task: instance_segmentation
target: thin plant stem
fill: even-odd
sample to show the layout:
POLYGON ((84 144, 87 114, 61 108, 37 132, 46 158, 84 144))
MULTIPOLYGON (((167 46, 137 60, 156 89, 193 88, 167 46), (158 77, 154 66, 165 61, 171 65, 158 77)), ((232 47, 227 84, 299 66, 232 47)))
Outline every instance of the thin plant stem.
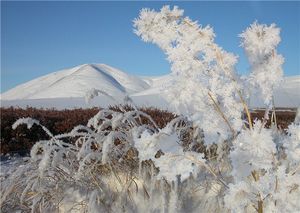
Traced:
POLYGON ((210 92, 208 92, 208 94, 210 98, 213 102, 214 106, 216 110, 221 116, 226 123, 229 128, 231 131, 233 135, 234 136, 235 136, 235 132, 230 123, 223 112, 222 111, 218 104, 217 103, 212 96, 210 92))
POLYGON ((274 121, 274 123, 277 129, 277 122, 276 111, 274 97, 273 95, 272 100, 273 110, 272 114, 274 121))

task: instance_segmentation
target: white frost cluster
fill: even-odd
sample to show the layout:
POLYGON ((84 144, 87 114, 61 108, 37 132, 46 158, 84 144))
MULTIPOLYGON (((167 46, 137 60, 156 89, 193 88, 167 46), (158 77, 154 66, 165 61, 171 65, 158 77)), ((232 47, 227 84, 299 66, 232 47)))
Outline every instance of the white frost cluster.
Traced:
POLYGON ((85 95, 85 102, 88 104, 96 97, 102 94, 103 95, 112 99, 112 100, 116 100, 115 99, 104 91, 98 89, 92 88, 91 90, 87 91, 87 93, 85 95))
POLYGON ((286 171, 284 167, 280 166, 275 170, 266 172, 265 174, 260 176, 256 181, 251 177, 242 181, 239 181, 233 184, 229 184, 229 189, 224 197, 225 205, 227 208, 232 210, 232 212, 254 212, 259 210, 258 202, 261 202, 261 209, 265 212, 299 212, 300 210, 299 198, 300 198, 299 180, 300 176, 298 172, 294 174, 286 171))
POLYGON ((179 154, 180 151, 181 153, 182 148, 180 145, 180 141, 176 133, 171 133, 170 135, 162 130, 161 131, 157 133, 153 133, 153 134, 146 130, 138 137, 134 138, 135 144, 134 144, 137 149, 139 152, 139 160, 141 161, 150 160, 154 160, 155 156, 158 151, 167 152, 171 152, 174 154, 179 154))
POLYGON ((152 134, 147 131, 143 132, 139 137, 134 138, 135 143, 134 144, 137 149, 139 153, 139 161, 151 160, 154 162, 155 166, 159 168, 159 174, 157 175, 157 179, 163 178, 170 182, 174 181, 176 182, 178 176, 182 182, 192 174, 196 175, 198 171, 196 164, 200 162, 205 165, 205 162, 203 154, 190 152, 184 152, 181 143, 180 139, 175 131, 172 131, 172 127, 168 126, 159 132, 152 134), (156 155, 160 150, 163 154, 159 157, 156 157, 156 155))
POLYGON ((278 134, 273 132, 273 130, 264 128, 260 122, 256 122, 252 131, 248 130, 242 131, 240 135, 233 142, 233 149, 230 153, 230 158, 232 162, 232 169, 231 173, 234 178, 234 182, 230 184, 228 189, 224 198, 225 206, 235 212, 251 212, 260 209, 266 212, 296 212, 300 211, 300 206, 299 202, 300 196, 300 160, 299 156, 300 152, 300 145, 299 124, 290 124, 288 131, 288 135, 281 135, 280 137, 283 143, 283 146, 286 157, 280 154, 278 144, 275 143, 278 134), (258 206, 258 202, 261 202, 261 207, 258 206))
POLYGON ((141 9, 139 19, 134 20, 134 24, 137 29, 135 30, 136 34, 140 36, 146 42, 151 42, 156 43, 163 49, 168 49, 170 44, 176 41, 176 35, 175 35, 177 28, 177 22, 179 18, 183 15, 183 10, 177 9, 179 8, 175 6, 171 11, 168 6, 164 6, 159 14, 156 12, 147 8, 141 9))
POLYGON ((236 180, 240 180, 250 175, 252 171, 264 169, 268 170, 268 169, 272 168, 275 154, 276 152, 276 145, 273 140, 272 131, 271 129, 262 128, 262 124, 260 121, 256 121, 252 130, 247 129, 242 131, 233 142, 233 149, 230 154, 230 160, 231 158, 233 168, 232 173, 236 180))
POLYGON ((286 150, 287 158, 289 161, 290 166, 295 169, 295 167, 299 166, 300 164, 300 123, 294 123, 289 126, 288 131, 289 137, 286 138, 283 142, 283 146, 284 146, 286 150))
POLYGON ((26 124, 28 129, 29 129, 35 124, 39 125, 39 121, 38 120, 27 117, 28 118, 21 118, 16 121, 12 126, 12 129, 16 129, 19 125, 26 124))
POLYGON ((244 48, 249 60, 251 67, 251 73, 249 77, 249 81, 254 87, 258 87, 261 92, 261 96, 263 99, 265 104, 269 106, 271 104, 273 91, 274 88, 279 85, 282 80, 283 75, 282 64, 284 63, 284 59, 282 55, 278 54, 276 49, 278 45, 281 40, 280 35, 280 29, 276 27, 274 23, 269 26, 255 22, 248 28, 239 36, 243 39, 241 44, 244 48))
POLYGON ((223 141, 232 136, 232 131, 239 131, 242 125, 241 115, 243 107, 239 99, 238 92, 241 87, 236 78, 234 68, 238 58, 234 55, 225 51, 214 42, 215 35, 211 26, 202 27, 197 23, 187 17, 183 17, 183 11, 175 7, 171 10, 169 6, 165 6, 158 12, 144 8, 140 13, 139 18, 134 20, 135 31, 144 41, 156 44, 165 52, 170 63, 175 82, 166 89, 167 96, 171 103, 175 105, 180 113, 184 113, 201 120, 198 125, 204 132, 206 143, 211 144, 215 142, 223 141), (220 116, 220 110, 227 116, 224 117, 220 116))

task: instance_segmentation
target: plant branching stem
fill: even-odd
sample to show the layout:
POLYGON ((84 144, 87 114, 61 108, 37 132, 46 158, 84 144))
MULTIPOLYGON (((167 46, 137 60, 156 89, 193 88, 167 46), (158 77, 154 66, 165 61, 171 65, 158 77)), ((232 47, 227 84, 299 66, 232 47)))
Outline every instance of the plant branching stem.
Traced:
MULTIPOLYGON (((250 129, 253 129, 253 126, 250 112, 245 100, 244 99, 240 90, 241 89, 236 88, 238 94, 242 104, 247 116, 250 129)), ((222 70, 228 74, 229 74, 230 78, 233 82, 237 83, 237 81, 234 77, 231 72, 227 70, 224 66, 223 60, 220 51, 216 48, 214 48, 217 56, 218 61, 219 60, 222 70)))
MULTIPOLYGON (((227 71, 224 66, 223 63, 222 57, 220 51, 216 46, 216 45, 211 44, 208 46, 211 46, 213 50, 214 49, 217 58, 220 63, 219 63, 224 72, 226 72, 234 82, 237 82, 235 78, 232 76, 231 72, 227 71)), ((249 113, 249 109, 242 95, 240 90, 237 87, 236 89, 237 91, 242 104, 247 116, 250 129, 253 129, 253 126, 250 111, 249 113)), ((186 20, 184 20, 182 21, 191 27, 193 27, 193 24, 186 20)), ((199 32, 200 36, 203 36, 202 32, 200 30, 199 32)))
POLYGON ((221 116, 226 123, 229 128, 231 131, 233 135, 234 136, 235 136, 235 132, 228 120, 225 115, 222 111, 217 103, 212 96, 210 92, 208 92, 208 94, 210 98, 213 102, 214 106, 216 110, 221 116))
MULTIPOLYGON (((263 213, 263 198, 262 200, 261 195, 262 194, 258 193, 259 200, 257 202, 257 209, 255 206, 255 210, 256 209, 258 213, 263 213)), ((254 178, 255 182, 259 181, 259 173, 255 170, 251 172, 252 177, 254 178)))

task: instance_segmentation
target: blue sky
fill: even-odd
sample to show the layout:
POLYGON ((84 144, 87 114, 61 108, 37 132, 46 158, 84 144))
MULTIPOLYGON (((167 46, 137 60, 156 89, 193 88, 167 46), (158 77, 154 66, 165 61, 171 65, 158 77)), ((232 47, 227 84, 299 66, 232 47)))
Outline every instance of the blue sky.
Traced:
POLYGON ((165 74, 169 72, 169 65, 160 49, 152 44, 142 42, 133 32, 132 21, 137 16, 141 8, 146 7, 157 9, 164 5, 177 5, 184 10, 186 15, 204 25, 210 24, 214 29, 217 36, 215 41, 226 50, 234 53, 240 56, 240 60, 237 66, 239 73, 247 73, 249 68, 243 49, 239 45, 240 40, 237 35, 256 20, 260 23, 270 24, 274 22, 282 29, 281 35, 282 41, 279 47, 279 52, 284 55, 286 61, 284 65, 285 75, 300 75, 300 2, 213 2, 82 2, 72 2, 68 1, 62 2, 5 2, 1 1, 1 93, 19 84, 54 71, 86 63, 104 63, 123 70, 132 74, 148 76, 165 74))

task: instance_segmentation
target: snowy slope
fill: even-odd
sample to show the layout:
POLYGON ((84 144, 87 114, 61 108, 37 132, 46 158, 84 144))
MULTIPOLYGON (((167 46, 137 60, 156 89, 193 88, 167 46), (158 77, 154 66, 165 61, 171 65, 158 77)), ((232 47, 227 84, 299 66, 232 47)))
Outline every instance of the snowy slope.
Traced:
MULTIPOLYGON (((86 104, 84 98, 86 92, 93 88, 100 89, 113 96, 121 102, 125 94, 129 94, 137 105, 149 106, 149 105, 167 109, 170 107, 164 97, 164 93, 167 88, 172 82, 171 75, 167 75, 155 77, 140 77, 129 75, 124 72, 104 64, 83 64, 70 69, 63 70, 49 74, 20 85, 2 94, 1 95, 1 105, 5 107, 8 106, 17 106, 24 107, 28 106, 50 108, 70 108, 79 107, 106 106, 115 102, 106 97, 102 96, 95 98, 90 104, 86 104)), ((300 106, 300 76, 294 76, 292 77, 287 77, 279 88, 275 90, 275 103, 276 107, 296 107, 300 106)), ((248 104, 253 108, 260 107, 264 107, 263 101, 253 91, 248 104)))
POLYGON ((20 85, 0 95, 2 100, 31 99, 63 98, 70 97, 84 97, 87 91, 88 91, 92 88, 103 90, 113 96, 120 96, 127 93, 129 94, 149 88, 149 85, 143 80, 137 77, 129 75, 121 71, 104 64, 83 64, 70 69, 63 70, 46 75, 28 82, 20 85))
MULTIPOLYGON (((300 76, 293 76, 289 77, 285 77, 284 80, 279 87, 274 90, 274 97, 275 107, 299 107, 300 105, 300 76)), ((255 94, 254 90, 250 98, 250 105, 252 108, 259 107, 264 107, 264 106, 263 102, 259 96, 255 94)))
MULTIPOLYGON (((297 76, 285 77, 283 81, 279 87, 274 90, 274 99, 276 107, 300 107, 300 75, 297 76)), ((137 93, 132 94, 131 97, 137 100, 143 99, 147 100, 147 102, 155 100, 156 97, 163 98, 163 94, 168 84, 172 84, 172 80, 170 75, 165 75, 165 76, 150 78, 149 79, 145 78, 151 86, 150 88, 137 93)), ((251 108, 261 107, 265 107, 261 98, 255 91, 251 91, 251 96, 249 100, 249 104, 251 108)), ((161 106, 161 100, 159 104, 161 106)))
POLYGON ((171 74, 162 76, 154 77, 142 77, 143 80, 147 82, 150 86, 149 88, 139 92, 132 94, 132 96, 138 96, 157 95, 163 95, 163 93, 170 84, 172 84, 172 79, 171 74))

